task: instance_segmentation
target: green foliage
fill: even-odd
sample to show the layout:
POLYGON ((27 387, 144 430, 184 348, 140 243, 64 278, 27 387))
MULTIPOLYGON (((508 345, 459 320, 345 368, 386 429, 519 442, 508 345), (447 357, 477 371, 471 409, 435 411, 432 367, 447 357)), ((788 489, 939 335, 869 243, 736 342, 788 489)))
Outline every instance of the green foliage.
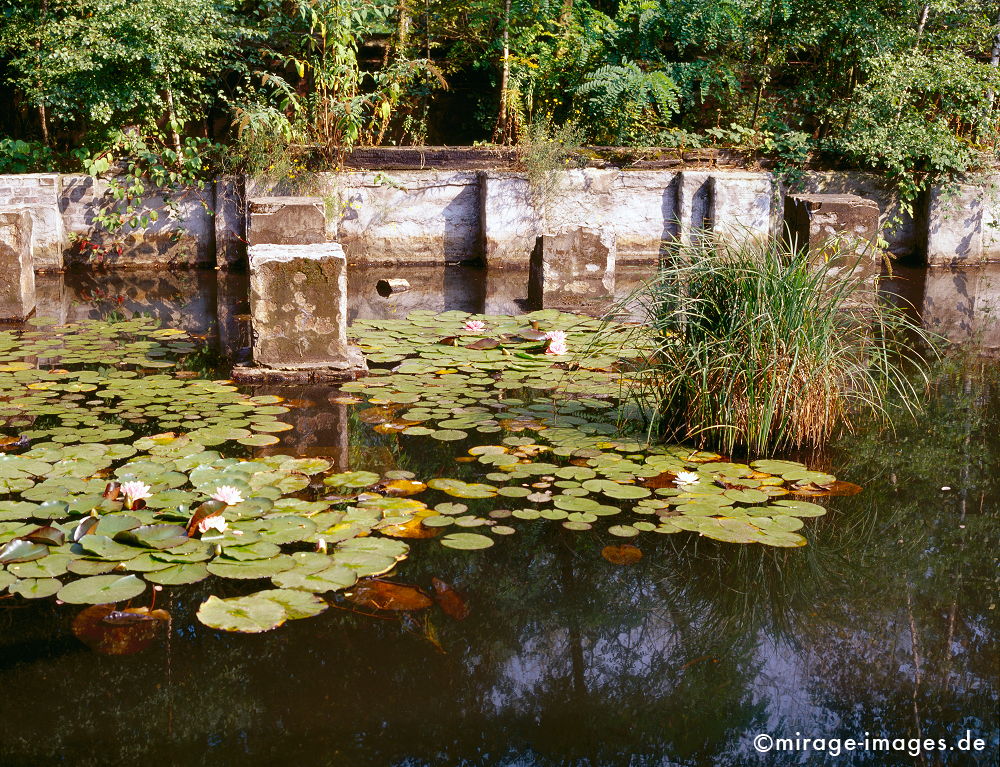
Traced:
POLYGON ((0 155, 10 167, 58 166, 64 148, 88 147, 96 156, 129 126, 164 131, 174 152, 181 154, 183 136, 223 136, 231 146, 224 168, 287 178, 307 166, 329 166, 350 147, 444 139, 465 130, 464 141, 528 142, 531 124, 575 125, 589 142, 686 149, 722 145, 768 155, 785 178, 793 182, 807 162, 848 163, 884 172, 897 182, 906 205, 931 183, 968 172, 997 150, 1000 80, 991 58, 999 21, 993 0, 830 0, 625 0, 612 4, 590 0, 430 0, 420 7, 396 0, 220 0, 0 0, 0 76, 15 89, 15 117, 6 123, 19 139, 41 139, 56 155, 5 145, 0 155))
POLYGON ((54 165, 55 161, 54 152, 48 147, 38 142, 29 142, 0 137, 0 173, 24 173, 39 172, 50 170, 54 165))
MULTIPOLYGON (((807 254, 796 254, 775 243, 748 241, 737 246, 705 234, 696 244, 676 246, 665 258, 658 277, 629 299, 645 309, 660 338, 656 354, 632 376, 632 398, 648 416, 651 432, 713 446, 731 454, 737 447, 758 453, 767 449, 823 445, 841 426, 849 428, 860 411, 869 419, 888 421, 892 407, 916 408, 919 394, 903 370, 908 365, 922 366, 920 357, 903 335, 922 333, 898 311, 880 305, 862 280, 811 262, 807 254)), ((838 252, 836 243, 830 245, 831 262, 865 258, 838 252)))
POLYGON ((558 191, 562 175, 558 172, 571 166, 582 142, 582 133, 578 127, 571 123, 556 127, 544 119, 527 127, 521 141, 521 160, 536 204, 544 210, 545 206, 558 191))
POLYGON ((178 133, 187 121, 202 118, 211 98, 211 88, 244 30, 223 0, 31 0, 12 4, 6 11, 0 30, 0 54, 7 58, 7 79, 32 106, 43 109, 53 128, 82 131, 88 144, 99 144, 128 124, 146 129, 165 117, 178 133))
POLYGON ((629 145, 639 145, 668 127, 671 115, 678 110, 678 87, 663 71, 644 71, 634 62, 626 61, 619 65, 604 65, 586 75, 584 82, 575 89, 575 94, 585 99, 588 113, 596 124, 591 133, 595 139, 602 143, 629 145))
POLYGON ((988 94, 1000 89, 1000 77, 996 68, 977 62, 957 51, 928 51, 911 51, 904 56, 884 55, 873 60, 871 79, 856 88, 846 114, 847 128, 843 135, 829 140, 825 145, 863 165, 885 171, 900 184, 904 199, 911 202, 929 179, 958 175, 975 163, 978 141, 996 129, 996 116, 992 114, 988 94))

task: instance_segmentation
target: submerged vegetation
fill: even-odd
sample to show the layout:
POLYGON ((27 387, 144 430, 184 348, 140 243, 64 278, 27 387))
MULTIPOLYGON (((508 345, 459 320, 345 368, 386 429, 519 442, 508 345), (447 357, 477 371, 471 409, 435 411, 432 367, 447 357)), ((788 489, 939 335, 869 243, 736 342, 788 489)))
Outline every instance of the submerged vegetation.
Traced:
POLYGON ((650 434, 714 447, 731 454, 736 448, 754 453, 774 449, 822 446, 841 426, 850 429, 856 417, 888 423, 891 410, 913 411, 921 397, 911 375, 923 362, 915 344, 921 340, 926 349, 930 338, 897 308, 883 305, 876 292, 877 279, 860 266, 871 255, 838 254, 836 242, 827 244, 830 259, 791 250, 776 240, 745 239, 739 243, 705 234, 688 245, 674 244, 662 263, 657 277, 627 300, 652 318, 657 338, 655 353, 638 368, 629 383, 629 394, 648 419, 650 434))
MULTIPOLYGON (((450 447, 435 476, 420 476, 402 467, 346 470, 329 459, 281 454, 278 434, 294 428, 277 418, 292 408, 275 395, 248 396, 226 381, 207 380, 190 371, 167 372, 197 348, 185 334, 144 319, 59 324, 40 317, 25 331, 0 333, 0 416, 6 420, 0 468, 0 587, 26 599, 54 597, 71 604, 112 604, 140 598, 149 585, 177 587, 213 578, 255 584, 241 595, 211 596, 197 611, 209 627, 255 633, 326 610, 328 593, 379 606, 404 597, 390 585, 364 580, 388 572, 411 552, 404 540, 435 538, 450 549, 481 549, 517 532, 516 522, 559 522, 568 533, 595 529, 618 537, 695 532, 721 542, 803 547, 803 520, 826 512, 809 498, 855 493, 859 488, 791 461, 729 462, 721 455, 678 446, 651 446, 621 433, 614 415, 622 361, 649 352, 647 341, 620 342, 634 330, 621 325, 618 338, 594 319, 545 310, 518 318, 418 311, 406 320, 360 322, 352 329, 374 365, 385 365, 330 399, 334 405, 355 407, 364 438, 450 447), (248 449, 272 448, 249 457, 248 449)), ((129 620, 154 620, 152 607, 139 609, 129 620)))

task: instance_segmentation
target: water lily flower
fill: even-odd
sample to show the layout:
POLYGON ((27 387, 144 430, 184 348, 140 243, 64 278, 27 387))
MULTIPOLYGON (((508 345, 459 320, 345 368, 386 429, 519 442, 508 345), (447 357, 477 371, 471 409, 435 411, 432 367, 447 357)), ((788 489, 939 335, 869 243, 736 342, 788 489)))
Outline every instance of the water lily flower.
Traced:
POLYGON ((198 531, 203 534, 210 530, 214 530, 220 533, 224 533, 228 528, 228 522, 220 515, 216 515, 205 518, 198 523, 198 531))
POLYGON ((222 485, 217 487, 211 498, 214 500, 230 505, 234 505, 245 501, 239 490, 235 487, 227 485, 222 485))
POLYGON ((675 484, 679 486, 696 484, 700 481, 700 477, 696 472, 680 471, 675 474, 675 484))
POLYGON ((472 332, 481 333, 485 331, 487 327, 485 322, 478 320, 467 320, 464 326, 464 330, 472 332))
POLYGON ((562 355, 568 353, 568 348, 565 331, 550 331, 545 334, 545 338, 549 341, 545 353, 552 355, 562 355))
POLYGON ((120 493, 124 496, 126 509, 132 510, 136 502, 148 498, 152 495, 150 486, 140 481, 131 481, 123 483, 120 487, 120 493))

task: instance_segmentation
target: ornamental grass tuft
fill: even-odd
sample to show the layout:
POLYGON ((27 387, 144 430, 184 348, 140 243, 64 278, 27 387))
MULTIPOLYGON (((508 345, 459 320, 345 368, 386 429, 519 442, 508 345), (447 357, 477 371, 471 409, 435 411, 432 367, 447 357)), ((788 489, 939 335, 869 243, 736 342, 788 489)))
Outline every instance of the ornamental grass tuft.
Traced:
POLYGON ((822 446, 839 428, 850 430, 860 417, 890 423, 894 410, 916 410, 920 399, 912 371, 925 368, 919 349, 929 347, 929 337, 897 308, 881 304, 870 276, 867 281, 843 268, 843 252, 818 265, 776 240, 736 243, 706 235, 691 244, 675 244, 664 254, 657 276, 626 299, 631 312, 644 312, 648 321, 636 332, 654 331, 657 350, 626 377, 632 405, 646 418, 650 437, 688 441, 728 453, 822 446))

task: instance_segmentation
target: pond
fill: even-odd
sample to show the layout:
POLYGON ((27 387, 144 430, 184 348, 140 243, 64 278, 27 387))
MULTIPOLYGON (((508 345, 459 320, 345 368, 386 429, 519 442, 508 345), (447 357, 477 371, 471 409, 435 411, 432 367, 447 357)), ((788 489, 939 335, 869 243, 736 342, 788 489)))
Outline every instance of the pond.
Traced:
MULTIPOLYGON (((328 462, 322 493, 350 495, 371 487, 363 472, 402 484, 454 477, 454 483, 397 499, 426 499, 443 525, 437 539, 368 537, 411 547, 379 588, 332 595, 326 611, 261 634, 228 633, 207 627, 197 613, 210 595, 231 599, 269 585, 217 576, 142 594, 133 604, 166 611, 170 621, 81 621, 86 604, 59 604, 52 598, 0 600, 1 765, 116 765, 148 760, 169 764, 508 765, 996 764, 998 759, 997 566, 1000 436, 1000 365, 987 352, 996 347, 998 294, 988 272, 900 272, 888 290, 912 302, 927 324, 973 350, 936 371, 923 414, 891 433, 861 428, 819 455, 793 456, 810 466, 804 475, 770 460, 756 473, 717 466, 716 473, 751 482, 733 493, 806 487, 790 504, 823 505, 822 516, 763 513, 783 496, 736 503, 734 517, 789 521, 772 546, 719 541, 690 527, 656 532, 634 528, 636 518, 668 528, 689 517, 657 471, 632 469, 641 495, 617 497, 622 463, 705 472, 715 457, 645 452, 636 447, 583 447, 573 430, 606 420, 600 400, 587 401, 587 369, 571 371, 581 409, 559 413, 556 439, 537 440, 548 383, 531 337, 520 339, 527 379, 541 384, 528 399, 483 407, 469 402, 445 424, 434 411, 481 385, 464 381, 434 398, 431 385, 380 399, 363 386, 255 389, 251 406, 223 386, 208 392, 217 410, 250 415, 252 431, 231 420, 174 427, 200 431, 208 447, 279 467, 278 454, 328 462), (756 736, 865 740, 903 739, 890 749, 758 751, 756 736), (527 493, 478 499, 474 485, 498 485, 509 455, 517 455, 527 493), (440 545, 455 531, 490 542, 482 551, 440 545), (864 487, 858 494, 823 495, 825 476, 864 487), (525 498, 561 488, 563 504, 525 498), (542 507, 548 516, 489 513, 542 507), (585 516, 597 507, 612 509, 610 520, 585 516), (534 454, 543 440, 558 450, 534 454), (962 751, 961 738, 983 746, 962 751), (468 453, 469 444, 498 449, 468 453)), ((61 323, 149 316, 186 334, 161 334, 154 343, 209 379, 246 351, 245 284, 238 275, 118 273, 45 278, 39 286, 48 303, 38 311, 61 323)), ((467 268, 409 270, 413 291, 382 300, 373 289, 380 270, 352 271, 351 319, 369 335, 402 333, 400 320, 415 310, 431 336, 441 329, 431 311, 493 315, 491 332, 508 330, 498 317, 525 311, 510 281, 467 268)), ((94 438, 164 453, 178 444, 109 436, 112 428, 144 434, 147 404, 108 425, 72 412, 72 429, 98 429, 94 438)), ((73 390, 59 389, 59 408, 90 402, 87 385, 136 401, 128 377, 107 382, 77 375, 73 390)), ((236 549, 270 543, 251 511, 230 520, 256 542, 226 541, 236 549)), ((87 356, 107 341, 102 323, 91 327, 88 345, 60 353, 87 356)), ((456 375, 433 365, 413 373, 422 384, 456 375)), ((181 376, 171 385, 179 402, 203 379, 181 376)), ((305 510, 304 490, 292 482, 290 510, 305 510)), ((560 326, 566 320, 542 314, 539 332, 560 326)), ((52 325, 37 331, 36 344, 51 344, 52 325)), ((467 334, 457 313, 447 333, 467 334)), ((172 424, 166 404, 153 422, 172 424)), ((40 421, 16 428, 66 428, 40 421)), ((599 428, 586 439, 612 440, 599 428)), ((143 335, 141 319, 126 344, 143 335)), ((509 320, 514 333, 529 320, 509 320)))

